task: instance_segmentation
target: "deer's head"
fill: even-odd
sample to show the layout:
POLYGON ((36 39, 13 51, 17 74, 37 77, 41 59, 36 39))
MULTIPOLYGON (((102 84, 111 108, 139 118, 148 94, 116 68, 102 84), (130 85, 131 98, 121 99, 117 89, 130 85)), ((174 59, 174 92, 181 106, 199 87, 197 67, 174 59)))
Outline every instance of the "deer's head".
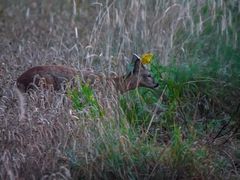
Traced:
POLYGON ((135 54, 134 53, 132 60, 133 67, 131 71, 125 76, 124 77, 124 81, 120 86, 121 92, 126 92, 126 91, 134 89, 138 87, 144 87, 153 89, 154 88, 158 87, 158 85, 160 84, 156 83, 149 70, 146 68, 144 66, 141 62, 140 58, 135 54))

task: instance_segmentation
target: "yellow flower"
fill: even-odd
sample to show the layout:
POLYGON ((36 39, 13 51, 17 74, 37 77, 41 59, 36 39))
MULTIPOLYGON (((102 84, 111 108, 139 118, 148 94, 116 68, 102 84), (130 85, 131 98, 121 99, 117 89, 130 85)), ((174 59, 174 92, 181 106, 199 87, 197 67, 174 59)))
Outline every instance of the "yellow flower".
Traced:
POLYGON ((151 62, 153 58, 153 54, 151 53, 146 53, 142 55, 141 58, 141 63, 143 64, 147 64, 151 63, 151 62))

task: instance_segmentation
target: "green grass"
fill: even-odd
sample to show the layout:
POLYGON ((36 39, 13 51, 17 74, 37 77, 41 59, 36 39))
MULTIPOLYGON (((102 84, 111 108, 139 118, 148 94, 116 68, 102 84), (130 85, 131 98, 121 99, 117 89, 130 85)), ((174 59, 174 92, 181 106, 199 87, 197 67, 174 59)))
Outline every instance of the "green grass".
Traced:
POLYGON ((98 1, 97 3, 85 1, 55 1, 47 3, 43 1, 30 4, 24 1, 0 4, 0 14, 2 29, 0 36, 3 44, 0 58, 2 63, 0 67, 0 93, 0 131, 3 137, 0 142, 0 179, 7 179, 11 177, 26 179, 31 174, 33 178, 98 179, 204 179, 208 178, 219 179, 240 179, 239 135, 240 69, 240 14, 238 1, 204 1, 198 2, 177 0, 175 4, 167 0, 147 1, 98 1), (154 59, 148 67, 155 79, 159 83, 159 87, 153 90, 140 88, 118 96, 110 106, 105 107, 101 105, 95 91, 87 84, 80 83, 79 87, 68 91, 66 95, 57 93, 43 97, 36 93, 26 97, 26 102, 21 103, 11 90, 17 75, 28 67, 41 64, 66 64, 80 68, 93 68, 108 75, 113 71, 122 72, 132 53, 142 54, 148 52, 154 53, 154 59), (20 121, 18 115, 21 108, 26 111, 26 118, 20 121), (65 100, 65 96, 70 97, 71 101, 65 100))
POLYGON ((154 108, 149 111, 149 107, 153 106, 161 111, 160 115, 156 115, 154 123, 152 123, 152 130, 149 137, 157 136, 160 140, 164 135, 157 135, 160 128, 168 137, 168 141, 171 142, 169 148, 169 159, 172 169, 184 169, 184 173, 190 173, 194 178, 194 173, 199 172, 203 173, 208 171, 204 164, 213 165, 217 172, 219 168, 218 162, 213 159, 219 156, 214 156, 208 162, 209 154, 208 146, 200 146, 193 150, 194 144, 206 138, 207 134, 216 135, 225 123, 231 122, 225 130, 238 125, 236 114, 240 114, 238 109, 239 83, 240 62, 239 39, 236 44, 232 43, 237 32, 236 28, 239 24, 235 17, 240 15, 235 8, 231 12, 236 14, 232 21, 231 27, 227 27, 224 32, 219 32, 219 24, 221 20, 222 11, 217 9, 219 14, 215 20, 210 19, 209 12, 207 5, 202 7, 202 18, 206 18, 203 24, 203 29, 201 33, 197 34, 181 29, 176 32, 175 44, 183 43, 182 46, 183 53, 177 50, 171 53, 172 61, 166 66, 160 64, 156 56, 151 66, 152 73, 160 84, 159 90, 153 92, 142 90, 136 91, 123 98, 122 103, 122 107, 125 111, 128 120, 135 128, 146 131, 146 130, 154 115, 154 108), (157 100, 164 94, 164 100, 157 100))
POLYGON ((89 118, 95 118, 100 117, 104 115, 104 112, 102 108, 97 100, 94 96, 94 93, 92 89, 89 84, 81 84, 81 82, 79 88, 69 89, 67 94, 71 99, 73 106, 74 109, 78 111, 81 115, 90 115, 89 118))

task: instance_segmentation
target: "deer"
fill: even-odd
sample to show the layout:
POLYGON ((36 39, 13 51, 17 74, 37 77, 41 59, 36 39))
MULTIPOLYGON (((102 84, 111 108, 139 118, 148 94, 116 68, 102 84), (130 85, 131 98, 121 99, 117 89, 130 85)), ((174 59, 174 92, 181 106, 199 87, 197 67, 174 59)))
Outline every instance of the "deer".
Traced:
POLYGON ((88 83, 93 89, 100 84, 104 82, 108 83, 102 88, 108 88, 105 86, 110 86, 118 92, 122 94, 128 91, 133 90, 137 88, 142 87, 153 89, 158 88, 159 84, 155 82, 155 81, 149 70, 142 64, 140 58, 135 54, 133 54, 132 61, 133 66, 132 70, 124 75, 120 76, 108 77, 102 76, 90 70, 79 70, 71 67, 60 65, 46 65, 36 66, 29 69, 22 74, 17 78, 17 88, 22 92, 26 92, 30 89, 34 89, 36 87, 42 87, 48 89, 52 88, 55 92, 65 88, 66 83, 73 82, 72 84, 75 84, 76 78, 74 77, 79 77, 82 84, 88 83))

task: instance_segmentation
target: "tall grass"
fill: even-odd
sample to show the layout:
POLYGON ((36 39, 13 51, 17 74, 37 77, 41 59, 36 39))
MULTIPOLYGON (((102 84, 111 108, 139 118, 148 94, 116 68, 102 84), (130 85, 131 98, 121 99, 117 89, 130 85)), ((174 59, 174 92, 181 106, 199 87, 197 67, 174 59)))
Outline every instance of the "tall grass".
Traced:
POLYGON ((150 1, 144 0, 128 0, 87 1, 83 0, 63 1, 19 1, 13 0, 0 3, 0 86, 0 157, 0 179, 100 179, 192 179, 219 178, 226 179, 239 178, 239 74, 240 70, 239 31, 240 2, 236 0, 229 1, 205 0, 198 1, 182 0, 171 1, 163 0, 150 1), (63 64, 81 69, 90 68, 109 76, 116 72, 122 75, 127 69, 126 65, 130 60, 132 53, 140 54, 151 51, 155 56, 149 68, 160 86, 157 90, 139 89, 123 94, 117 98, 108 91, 103 91, 103 95, 108 101, 108 105, 102 109, 98 103, 99 97, 94 97, 95 91, 86 85, 77 90, 69 91, 67 95, 56 92, 34 91, 23 96, 13 90, 16 77, 28 67, 41 64, 63 64))

